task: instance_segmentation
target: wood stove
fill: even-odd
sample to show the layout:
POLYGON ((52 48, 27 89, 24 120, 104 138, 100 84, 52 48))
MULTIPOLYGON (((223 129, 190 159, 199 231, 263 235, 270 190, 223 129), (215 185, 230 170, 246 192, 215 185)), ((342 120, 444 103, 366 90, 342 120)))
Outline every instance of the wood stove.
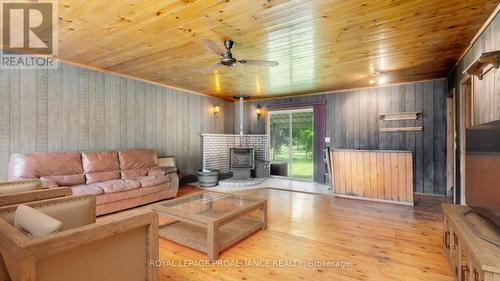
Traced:
POLYGON ((231 170, 240 169, 254 169, 254 163, 255 165, 254 156, 254 149, 252 148, 230 148, 230 168, 231 170))
POLYGON ((250 178, 251 170, 255 168, 255 157, 253 148, 230 148, 230 168, 233 173, 233 178, 242 179, 246 179, 250 178))

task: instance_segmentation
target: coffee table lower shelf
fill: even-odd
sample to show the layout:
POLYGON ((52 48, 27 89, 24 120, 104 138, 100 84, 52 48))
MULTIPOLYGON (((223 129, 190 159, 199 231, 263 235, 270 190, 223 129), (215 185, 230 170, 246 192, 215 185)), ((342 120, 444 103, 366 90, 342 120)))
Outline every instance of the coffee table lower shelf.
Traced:
POLYGON ((215 231, 217 233, 214 238, 213 245, 211 247, 208 235, 208 227, 204 227, 180 221, 168 224, 160 228, 159 232, 159 236, 168 240, 170 240, 188 247, 208 254, 210 260, 214 260, 218 258, 219 253, 256 231, 266 227, 262 221, 258 219, 249 217, 240 217, 217 227, 215 231))

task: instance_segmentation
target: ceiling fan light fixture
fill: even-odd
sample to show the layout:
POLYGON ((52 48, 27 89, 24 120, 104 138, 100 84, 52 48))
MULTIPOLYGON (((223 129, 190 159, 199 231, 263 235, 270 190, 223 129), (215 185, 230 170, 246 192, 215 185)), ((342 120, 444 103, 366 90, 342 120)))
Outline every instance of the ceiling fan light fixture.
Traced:
POLYGON ((248 59, 238 60, 234 58, 231 51, 235 43, 235 42, 229 39, 224 40, 224 46, 226 50, 224 53, 215 42, 209 39, 203 38, 202 42, 206 47, 216 54, 222 56, 222 58, 219 63, 219 65, 229 66, 233 66, 239 63, 245 65, 255 65, 260 66, 271 67, 279 65, 279 63, 275 61, 257 60, 248 59))

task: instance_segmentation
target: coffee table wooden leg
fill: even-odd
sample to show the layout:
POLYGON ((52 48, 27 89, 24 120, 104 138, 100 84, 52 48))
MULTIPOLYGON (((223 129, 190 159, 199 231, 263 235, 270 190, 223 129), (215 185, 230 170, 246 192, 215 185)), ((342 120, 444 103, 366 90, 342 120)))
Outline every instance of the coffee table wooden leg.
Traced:
POLYGON ((262 230, 265 230, 267 227, 267 204, 265 203, 259 210, 259 217, 262 224, 262 230))
POLYGON ((219 257, 219 235, 218 230, 219 230, 217 225, 213 223, 207 225, 207 251, 208 257, 210 261, 214 261, 218 259, 219 257))

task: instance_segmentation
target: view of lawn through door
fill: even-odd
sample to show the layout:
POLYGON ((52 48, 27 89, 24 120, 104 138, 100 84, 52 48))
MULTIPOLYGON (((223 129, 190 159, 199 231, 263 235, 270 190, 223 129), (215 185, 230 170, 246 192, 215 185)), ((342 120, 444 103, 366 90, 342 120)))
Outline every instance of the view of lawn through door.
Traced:
POLYGON ((313 146, 314 142, 313 109, 298 109, 296 110, 290 110, 270 111, 268 117, 268 131, 270 138, 270 157, 271 161, 276 161, 283 162, 288 169, 288 171, 281 174, 281 175, 304 180, 313 180, 313 146))

